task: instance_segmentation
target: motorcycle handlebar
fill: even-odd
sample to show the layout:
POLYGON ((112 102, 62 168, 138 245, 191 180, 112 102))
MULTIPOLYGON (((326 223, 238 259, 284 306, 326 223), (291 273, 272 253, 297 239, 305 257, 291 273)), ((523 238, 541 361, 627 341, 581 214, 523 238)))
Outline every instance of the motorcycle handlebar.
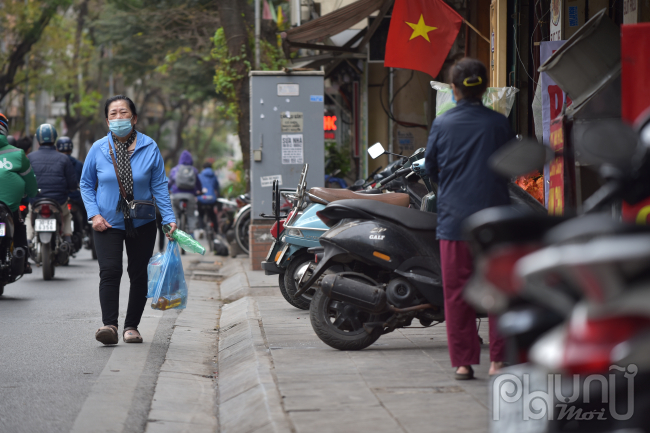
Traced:
POLYGON ((394 173, 386 178, 377 183, 378 184, 374 187, 377 189, 382 188, 380 187, 385 186, 392 181, 398 177, 400 177, 412 171, 411 167, 407 167, 398 170, 394 173))

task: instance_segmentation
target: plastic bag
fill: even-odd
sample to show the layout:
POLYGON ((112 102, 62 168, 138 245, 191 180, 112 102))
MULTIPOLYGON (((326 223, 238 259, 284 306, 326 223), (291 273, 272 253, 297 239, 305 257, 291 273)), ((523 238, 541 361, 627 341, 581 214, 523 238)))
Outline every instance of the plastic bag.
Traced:
MULTIPOLYGON (((196 253, 203 255, 205 254, 205 248, 197 241, 190 235, 183 231, 176 229, 172 234, 172 238, 179 244, 181 248, 187 252, 191 252, 196 253)), ((165 225, 163 228, 164 233, 167 234, 170 229, 169 225, 165 225)))
MULTIPOLYGON (((512 87, 506 87, 500 88, 492 87, 488 87, 482 99, 484 105, 507 116, 508 116, 515 101, 515 96, 519 89, 512 87)), ((440 115, 457 105, 452 100, 452 90, 449 84, 434 81, 430 81, 432 88, 436 90, 436 116, 440 115)))
POLYGON ((188 292, 181 261, 180 250, 179 244, 174 241, 170 241, 164 254, 157 254, 151 258, 148 267, 148 297, 152 298, 151 308, 159 310, 178 309, 185 309, 187 302, 187 298, 188 292))

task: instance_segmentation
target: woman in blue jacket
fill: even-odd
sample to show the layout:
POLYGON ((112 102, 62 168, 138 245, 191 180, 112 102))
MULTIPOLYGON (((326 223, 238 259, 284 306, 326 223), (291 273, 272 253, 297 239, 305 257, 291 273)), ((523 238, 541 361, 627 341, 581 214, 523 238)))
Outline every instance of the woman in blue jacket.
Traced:
POLYGON ((85 160, 80 185, 83 201, 95 232, 94 237, 100 271, 100 301, 104 326, 98 329, 95 338, 103 344, 118 344, 119 288, 122 272, 123 245, 126 246, 130 284, 129 299, 122 340, 127 343, 139 343, 143 341, 137 329, 146 303, 147 287, 147 266, 153 252, 157 231, 155 219, 131 219, 121 196, 117 178, 109 149, 114 152, 121 181, 129 201, 136 200, 155 201, 162 215, 163 223, 171 226, 170 235, 177 227, 169 196, 163 159, 156 143, 149 137, 135 130, 137 115, 135 104, 126 96, 119 95, 108 99, 105 105, 106 121, 110 131, 107 136, 94 143, 85 160))

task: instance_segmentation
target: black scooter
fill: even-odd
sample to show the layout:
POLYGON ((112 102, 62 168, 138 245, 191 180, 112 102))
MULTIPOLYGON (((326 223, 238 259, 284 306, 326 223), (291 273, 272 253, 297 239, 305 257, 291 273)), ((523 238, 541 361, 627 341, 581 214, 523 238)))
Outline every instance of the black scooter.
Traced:
MULTIPOLYGON (((421 177, 429 193, 423 198, 421 209, 399 208, 381 203, 348 200, 336 201, 317 214, 331 229, 319 238, 323 251, 316 251, 318 267, 309 267, 300 280, 298 295, 313 285, 320 288, 311 302, 310 315, 315 332, 326 344, 341 350, 360 350, 374 343, 381 335, 410 325, 415 318, 425 327, 444 320, 442 282, 440 264, 439 242, 436 238, 437 216, 435 212, 435 185, 431 184, 421 164, 415 162, 382 182, 386 184, 398 177, 414 173, 421 177)), ((539 211, 540 205, 515 185, 511 185, 511 201, 539 211)))

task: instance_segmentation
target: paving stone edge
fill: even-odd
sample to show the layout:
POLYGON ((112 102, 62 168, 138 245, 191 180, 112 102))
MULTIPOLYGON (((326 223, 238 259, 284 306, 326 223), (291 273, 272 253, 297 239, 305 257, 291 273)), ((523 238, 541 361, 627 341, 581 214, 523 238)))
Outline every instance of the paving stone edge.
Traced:
POLYGON ((220 319, 219 351, 218 360, 219 371, 218 376, 218 413, 222 433, 283 432, 291 432, 295 431, 282 406, 282 399, 273 372, 273 363, 261 327, 261 319, 255 298, 246 296, 238 300, 223 306, 220 319))

